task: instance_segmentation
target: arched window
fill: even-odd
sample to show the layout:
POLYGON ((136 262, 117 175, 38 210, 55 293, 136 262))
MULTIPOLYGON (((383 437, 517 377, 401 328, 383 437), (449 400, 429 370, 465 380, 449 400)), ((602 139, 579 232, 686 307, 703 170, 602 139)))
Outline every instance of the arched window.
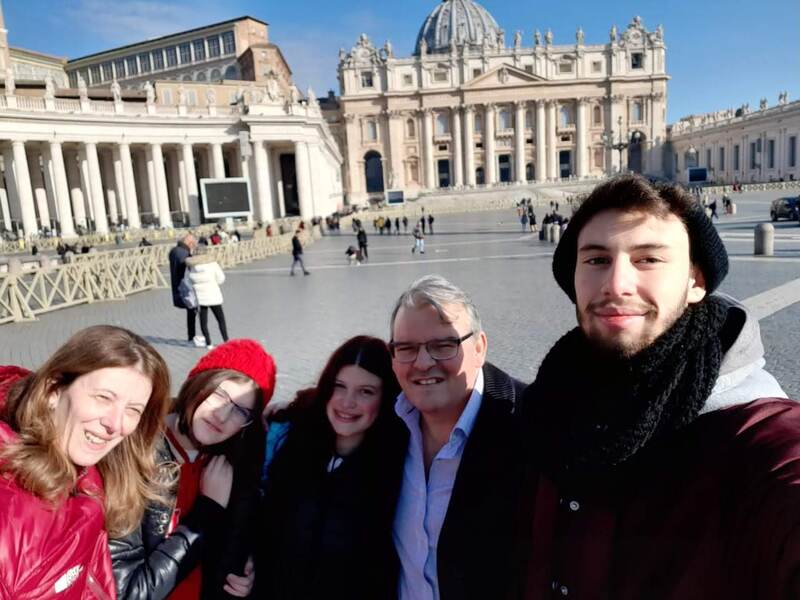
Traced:
POLYGON ((199 72, 196 76, 196 81, 206 81, 207 79, 206 73, 204 72, 199 72))
POLYGON ((238 71, 235 65, 230 65, 225 71, 224 79, 235 80, 239 79, 238 71))
POLYGON ((210 76, 210 80, 213 81, 217 81, 221 79, 222 77, 221 71, 216 68, 211 71, 210 76))
POLYGON ((377 124, 374 120, 369 120, 365 122, 365 137, 367 141, 377 141, 378 137, 377 124))
POLYGON ((186 81, 188 82, 192 81, 192 77, 190 74, 186 74, 182 76, 182 81, 186 81))
POLYGON ((602 125, 602 110, 600 106, 595 106, 593 109, 593 125, 597 126, 602 125))
POLYGON ((643 109, 643 105, 641 101, 634 101, 631 106, 632 113, 631 118, 632 122, 640 123, 644 120, 643 109))
POLYGON ((450 133, 450 128, 449 115, 446 113, 436 113, 436 123, 435 125, 436 135, 446 135, 450 133))
POLYGON ((560 123, 561 127, 567 127, 573 124, 572 112, 569 106, 562 106, 560 109, 560 123))
POLYGON ((513 128, 512 118, 510 110, 504 108, 499 111, 498 116, 498 126, 499 130, 507 130, 513 128))
POLYGON ((483 167, 478 167, 476 170, 476 184, 479 185, 484 185, 485 183, 485 172, 483 167))
POLYGON ((529 181, 533 181, 535 178, 535 171, 534 164, 532 163, 527 163, 526 166, 526 180, 529 181))
POLYGON ((406 132, 407 138, 412 139, 416 137, 416 128, 415 123, 413 119, 408 119, 406 123, 406 132))

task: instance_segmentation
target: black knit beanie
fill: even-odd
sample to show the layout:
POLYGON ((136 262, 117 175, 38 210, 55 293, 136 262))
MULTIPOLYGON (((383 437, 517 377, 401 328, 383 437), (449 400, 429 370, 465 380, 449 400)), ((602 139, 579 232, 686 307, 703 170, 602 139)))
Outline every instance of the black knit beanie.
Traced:
POLYGON ((707 295, 713 293, 727 276, 729 266, 727 252, 720 237, 701 204, 690 197, 686 191, 676 186, 662 186, 654 187, 643 177, 636 175, 624 175, 612 179, 596 188, 581 205, 570 220, 554 254, 552 268, 557 283, 575 304, 576 298, 574 282, 577 257, 577 243, 580 231, 593 217, 604 210, 614 210, 635 211, 639 205, 647 213, 644 198, 658 196, 671 205, 680 207, 675 213, 685 224, 689 237, 691 262, 701 269, 705 279, 707 295), (688 210, 680 210, 681 206, 689 206, 688 210), (674 201, 680 197, 680 202, 674 201))

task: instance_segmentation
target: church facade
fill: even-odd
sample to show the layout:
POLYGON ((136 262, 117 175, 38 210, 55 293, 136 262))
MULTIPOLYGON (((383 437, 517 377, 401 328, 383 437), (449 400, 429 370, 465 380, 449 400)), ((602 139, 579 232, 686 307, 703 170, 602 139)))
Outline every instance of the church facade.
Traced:
POLYGON ((421 26, 412 56, 398 57, 389 41, 377 48, 364 33, 350 51, 340 50, 338 73, 340 91, 335 114, 328 116, 344 156, 344 180, 350 203, 382 198, 387 190, 402 189, 411 195, 442 189, 465 189, 602 176, 625 170, 663 176, 662 148, 666 140, 667 76, 663 28, 649 31, 637 16, 622 31, 613 26, 605 43, 587 43, 579 27, 571 44, 555 44, 552 31, 535 32, 529 45, 518 30, 509 45, 504 31, 484 8, 471 0, 446 0, 438 4, 421 26))

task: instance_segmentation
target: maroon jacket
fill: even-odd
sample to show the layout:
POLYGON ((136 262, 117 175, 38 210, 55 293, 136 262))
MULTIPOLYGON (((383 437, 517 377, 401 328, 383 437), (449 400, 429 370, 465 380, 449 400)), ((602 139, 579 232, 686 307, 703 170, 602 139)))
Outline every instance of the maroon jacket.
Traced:
MULTIPOLYGON (((0 477, 0 600, 114 600, 116 593, 104 522, 102 478, 96 468, 92 467, 79 479, 76 491, 54 510, 52 506, 26 491, 6 477, 0 477)), ((17 367, 0 367, 0 407, 4 406, 6 394, 11 383, 29 373, 17 367)), ((12 442, 18 437, 5 422, 0 421, 0 447, 12 442)))
POLYGON ((661 448, 646 448, 631 475, 608 485, 594 486, 588 494, 570 493, 542 474, 532 476, 529 500, 533 508, 522 524, 529 537, 523 549, 521 596, 527 600, 568 597, 583 600, 744 600, 800 600, 800 405, 789 400, 763 399, 702 415, 661 448))

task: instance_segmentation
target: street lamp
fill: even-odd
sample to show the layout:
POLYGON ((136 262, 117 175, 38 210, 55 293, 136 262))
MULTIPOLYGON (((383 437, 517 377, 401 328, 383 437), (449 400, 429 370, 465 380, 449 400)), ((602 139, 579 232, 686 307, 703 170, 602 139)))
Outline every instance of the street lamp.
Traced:
MULTIPOLYGON (((621 115, 618 119, 619 137, 619 142, 614 143, 614 134, 612 129, 610 132, 603 132, 602 137, 605 148, 612 150, 617 150, 619 153, 619 162, 620 170, 621 172, 622 160, 622 152, 629 146, 628 142, 624 140, 622 130, 622 119, 621 115)), ((611 169, 609 169, 609 175, 611 175, 611 169)))

